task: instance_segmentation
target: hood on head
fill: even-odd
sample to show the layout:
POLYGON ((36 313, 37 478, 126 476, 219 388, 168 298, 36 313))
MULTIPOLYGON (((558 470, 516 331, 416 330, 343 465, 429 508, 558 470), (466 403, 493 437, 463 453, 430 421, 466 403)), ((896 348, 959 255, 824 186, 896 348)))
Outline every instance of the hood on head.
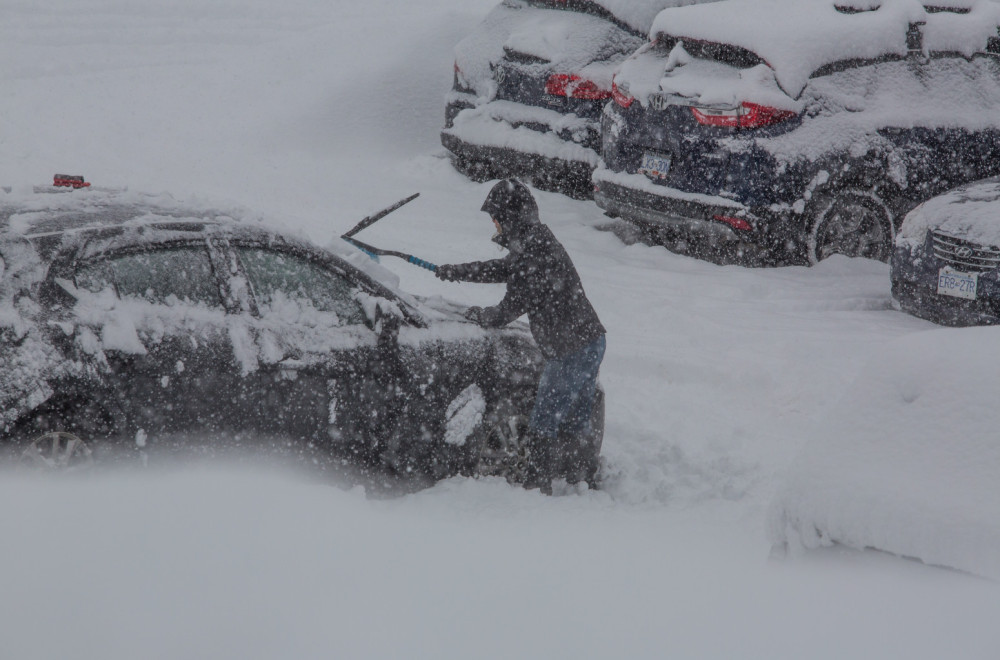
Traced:
POLYGON ((506 247, 505 242, 511 238, 516 236, 526 228, 539 222, 539 217, 537 203, 527 186, 515 179, 505 179, 494 185, 487 196, 481 209, 500 224, 503 233, 494 240, 506 247))

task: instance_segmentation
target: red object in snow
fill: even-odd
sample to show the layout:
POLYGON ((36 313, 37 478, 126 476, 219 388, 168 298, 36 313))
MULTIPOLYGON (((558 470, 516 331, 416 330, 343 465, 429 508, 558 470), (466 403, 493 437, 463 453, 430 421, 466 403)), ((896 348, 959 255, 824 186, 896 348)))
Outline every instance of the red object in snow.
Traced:
POLYGON ((54 175, 53 186, 78 188, 89 187, 91 184, 85 181, 83 175, 73 175, 58 174, 54 175))

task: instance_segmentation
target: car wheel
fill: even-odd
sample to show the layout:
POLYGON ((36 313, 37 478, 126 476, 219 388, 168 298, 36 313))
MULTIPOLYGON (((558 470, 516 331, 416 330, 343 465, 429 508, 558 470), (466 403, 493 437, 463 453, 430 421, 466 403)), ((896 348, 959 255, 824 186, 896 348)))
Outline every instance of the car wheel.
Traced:
POLYGON ((89 446, 79 437, 71 433, 60 431, 52 431, 44 434, 34 439, 21 453, 21 464, 36 469, 47 471, 76 471, 88 468, 93 465, 93 453, 89 446))
POLYGON ((528 440, 528 416, 515 413, 510 402, 505 400, 487 414, 478 431, 472 444, 471 460, 473 476, 496 476, 503 477, 511 484, 523 484, 529 473, 531 465, 531 452, 528 440))
POLYGON ((845 190, 833 195, 821 197, 814 206, 814 219, 807 246, 807 256, 810 263, 814 264, 835 254, 840 254, 850 257, 862 257, 887 262, 891 253, 893 234, 891 213, 881 198, 873 192, 854 190, 845 190))

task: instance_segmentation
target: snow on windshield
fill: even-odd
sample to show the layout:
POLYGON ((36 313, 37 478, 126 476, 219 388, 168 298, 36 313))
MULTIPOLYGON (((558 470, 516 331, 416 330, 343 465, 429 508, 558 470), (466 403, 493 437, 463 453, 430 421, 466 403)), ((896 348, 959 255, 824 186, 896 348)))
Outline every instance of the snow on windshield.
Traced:
POLYGON ((830 0, 729 0, 723 3, 665 9, 655 19, 651 33, 738 46, 757 54, 775 70, 778 82, 790 97, 796 98, 805 87, 811 74, 824 65, 852 59, 875 59, 885 55, 904 56, 908 51, 907 32, 911 24, 923 23, 924 47, 932 51, 971 54, 985 49, 989 38, 996 36, 996 28, 1000 21, 1000 5, 992 0, 978 0, 968 13, 940 12, 930 13, 916 0, 885 0, 877 10, 851 13, 838 10, 830 0))

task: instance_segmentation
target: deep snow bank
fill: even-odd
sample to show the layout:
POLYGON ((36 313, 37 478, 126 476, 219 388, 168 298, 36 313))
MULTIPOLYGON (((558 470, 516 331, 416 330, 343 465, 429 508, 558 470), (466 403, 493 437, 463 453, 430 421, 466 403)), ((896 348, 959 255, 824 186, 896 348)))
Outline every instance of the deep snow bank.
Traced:
POLYGON ((770 528, 771 541, 794 551, 837 543, 857 548, 871 547, 1000 580, 1000 408, 996 404, 1000 375, 995 359, 1000 347, 1000 328, 936 329, 934 330, 907 335, 895 341, 862 372, 795 461, 772 506, 770 528))

